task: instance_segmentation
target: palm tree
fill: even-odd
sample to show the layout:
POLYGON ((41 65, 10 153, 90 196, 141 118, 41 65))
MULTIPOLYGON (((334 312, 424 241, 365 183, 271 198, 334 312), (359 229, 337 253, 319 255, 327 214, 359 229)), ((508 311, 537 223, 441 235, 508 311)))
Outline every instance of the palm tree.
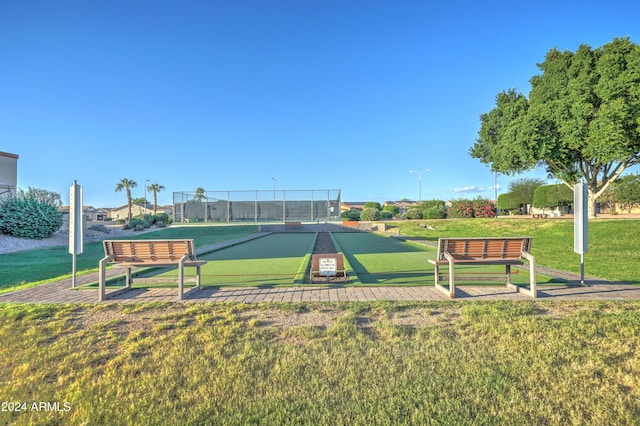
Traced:
POLYGON ((157 193, 165 189, 166 188, 162 185, 156 183, 149 185, 147 188, 148 191, 153 192, 154 196, 154 215, 156 214, 157 210, 157 193))
POLYGON ((130 222, 132 215, 132 205, 131 188, 136 188, 137 184, 134 180, 130 180, 125 178, 123 178, 117 185, 115 189, 116 192, 120 192, 124 189, 126 192, 128 207, 128 218, 130 222))
POLYGON ((198 201, 202 201, 206 199, 206 191, 202 188, 200 187, 196 189, 194 199, 198 201))

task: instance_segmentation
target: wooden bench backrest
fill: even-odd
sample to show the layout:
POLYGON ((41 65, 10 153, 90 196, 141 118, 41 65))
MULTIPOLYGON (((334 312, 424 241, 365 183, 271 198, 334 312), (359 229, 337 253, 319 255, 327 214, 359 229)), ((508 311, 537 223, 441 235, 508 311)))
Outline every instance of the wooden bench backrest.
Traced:
POLYGON ((103 243, 105 252, 105 256, 113 256, 113 262, 144 263, 176 263, 185 255, 190 255, 192 261, 195 259, 195 254, 194 243, 192 239, 186 240, 104 240, 103 243))
POLYGON ((337 271, 344 271, 344 267, 343 256, 342 254, 312 254, 312 271, 319 271, 319 258, 333 258, 337 259, 336 266, 337 271))
POLYGON ((457 260, 516 260, 520 259, 523 252, 529 252, 531 244, 531 237, 500 237, 492 238, 440 238, 438 248, 438 260, 445 260, 444 252, 447 252, 457 260))

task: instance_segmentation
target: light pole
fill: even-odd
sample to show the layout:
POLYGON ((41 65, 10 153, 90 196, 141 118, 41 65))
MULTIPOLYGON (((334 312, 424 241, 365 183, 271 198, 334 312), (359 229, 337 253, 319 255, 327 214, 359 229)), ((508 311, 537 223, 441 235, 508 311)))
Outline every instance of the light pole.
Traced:
POLYGON ((272 177, 273 185, 273 191, 274 203, 276 199, 276 178, 272 177))
POLYGON ((146 212, 148 203, 147 202, 147 182, 151 181, 149 179, 145 179, 144 192, 144 202, 145 214, 146 212))
POLYGON ((429 168, 418 171, 419 170, 411 170, 408 172, 413 173, 417 173, 419 177, 419 202, 421 202, 421 179, 422 173, 431 171, 428 169, 429 168))

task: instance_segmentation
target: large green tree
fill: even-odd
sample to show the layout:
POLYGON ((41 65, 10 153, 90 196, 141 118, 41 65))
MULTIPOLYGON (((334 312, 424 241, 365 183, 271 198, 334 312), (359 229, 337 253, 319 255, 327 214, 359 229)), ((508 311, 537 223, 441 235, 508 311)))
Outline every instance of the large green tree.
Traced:
POLYGON ((511 200, 516 203, 523 206, 523 213, 528 213, 528 206, 533 203, 534 193, 537 188, 545 184, 543 180, 535 178, 520 178, 509 183, 509 193, 511 196, 511 200))
POLYGON ((590 216, 595 215, 595 201, 620 175, 624 170, 640 162, 640 47, 626 38, 618 38, 594 50, 587 45, 581 45, 576 52, 553 49, 548 52, 543 63, 537 65, 543 73, 532 77, 529 98, 512 89, 497 95, 495 109, 480 116, 481 125, 476 142, 470 150, 470 155, 491 166, 492 171, 512 175, 543 165, 551 177, 557 178, 570 187, 582 177, 588 185, 590 216))

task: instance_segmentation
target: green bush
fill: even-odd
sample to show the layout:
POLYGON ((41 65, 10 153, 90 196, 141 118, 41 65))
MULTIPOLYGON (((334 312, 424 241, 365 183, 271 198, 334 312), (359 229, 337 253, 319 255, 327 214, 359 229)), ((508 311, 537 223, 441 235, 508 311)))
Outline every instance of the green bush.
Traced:
POLYGON ((380 212, 378 209, 374 208, 366 207, 368 208, 364 208, 362 212, 360 217, 362 221, 376 221, 380 220, 380 212))
POLYGON ((372 208, 377 210, 381 210, 381 206, 379 202, 366 202, 364 205, 364 209, 368 208, 372 208))
POLYGON ((154 216, 154 224, 158 225, 159 223, 168 224, 169 222, 169 215, 165 213, 156 213, 154 216))
POLYGON ((394 213, 391 211, 387 210, 383 210, 379 212, 380 216, 380 220, 389 220, 393 219, 394 213))
POLYGON ((506 211, 518 210, 520 207, 520 205, 516 199, 509 193, 505 193, 498 196, 498 201, 497 205, 498 209, 506 211))
POLYGON ((399 207, 395 205, 389 204, 391 205, 385 205, 382 210, 382 211, 387 212, 391 212, 392 214, 392 216, 398 215, 400 211, 399 207))
POLYGON ((95 224, 97 225, 93 225, 88 229, 92 230, 105 233, 110 233, 110 231, 105 225, 99 224, 95 224))
POLYGON ((422 218, 427 219, 437 219, 446 218, 446 209, 445 202, 441 200, 437 200, 433 199, 435 200, 430 200, 421 202, 417 207, 422 213, 422 218))
POLYGON ((155 216, 150 214, 141 214, 133 217, 132 220, 137 220, 142 222, 145 229, 150 227, 154 225, 155 221, 155 216))
POLYGON ((436 205, 424 211, 422 211, 423 217, 425 219, 441 219, 446 218, 447 215, 446 210, 444 203, 441 205, 436 205))
POLYGON ((63 222, 63 217, 55 205, 45 200, 39 200, 29 195, 6 198, 0 205, 0 233, 20 238, 35 239, 43 239, 50 238, 55 232, 59 230, 63 222))
POLYGON ((422 219, 423 217, 422 212, 417 208, 416 207, 409 209, 405 214, 405 218, 408 219, 422 219))
POLYGON ((135 231, 141 231, 145 229, 150 227, 147 222, 139 218, 135 217, 134 216, 124 227, 124 229, 131 229, 135 231))
POLYGON ((341 213, 341 216, 342 220, 347 221, 359 221, 361 218, 361 213, 359 210, 355 209, 351 209, 351 210, 341 213))
POLYGON ((573 191, 563 184, 556 184, 554 185, 543 185, 536 188, 533 195, 533 205, 534 207, 543 209, 556 207, 562 205, 570 205, 573 201, 573 191))

